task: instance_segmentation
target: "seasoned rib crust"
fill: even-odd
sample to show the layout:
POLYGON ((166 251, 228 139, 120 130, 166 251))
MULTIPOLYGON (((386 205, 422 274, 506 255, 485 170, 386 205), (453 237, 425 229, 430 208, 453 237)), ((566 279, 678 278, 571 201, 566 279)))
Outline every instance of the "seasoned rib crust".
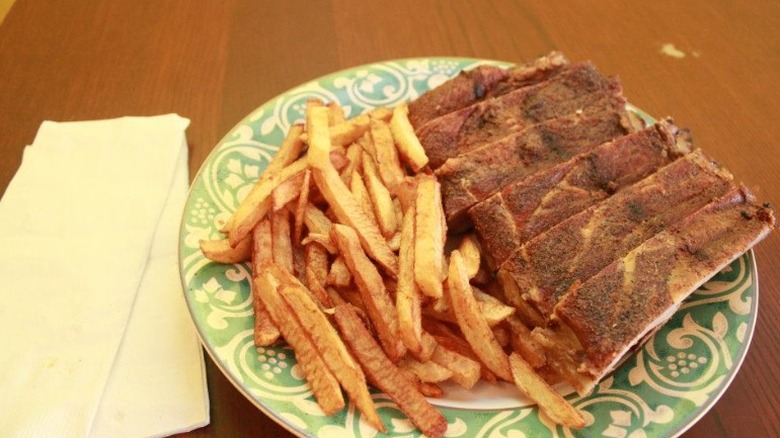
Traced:
POLYGON ((425 123, 438 117, 473 104, 486 98, 500 96, 516 89, 541 82, 558 73, 564 66, 568 64, 568 60, 559 52, 552 52, 547 55, 526 63, 514 66, 506 70, 493 66, 480 66, 468 71, 463 71, 457 76, 445 82, 409 103, 409 120, 416 129, 421 128, 425 123))
POLYGON ((708 279, 767 235, 775 225, 775 217, 769 207, 757 205, 746 188, 740 186, 648 240, 582 284, 573 288, 555 307, 555 316, 573 332, 581 344, 581 351, 573 354, 584 358, 579 368, 595 382, 606 374, 631 347, 662 323, 681 302, 708 279))
POLYGON ((608 79, 602 76, 591 63, 583 63, 566 68, 562 72, 539 84, 522 88, 498 97, 489 99, 435 119, 426 124, 417 134, 429 158, 431 168, 439 168, 447 159, 501 138, 511 133, 519 131, 530 125, 554 118, 573 113, 601 100, 607 96, 621 96, 622 89, 617 79, 608 79))
POLYGON ((669 121, 663 121, 641 131, 624 136, 598 146, 569 160, 520 180, 472 207, 468 213, 478 235, 489 264, 493 267, 499 267, 516 248, 537 235, 569 217, 607 198, 617 191, 638 181, 692 150, 686 135, 677 135, 678 129, 669 121))
POLYGON ((575 283, 584 281, 643 242, 734 187, 731 175, 698 150, 664 167, 654 174, 558 224, 524 244, 500 268, 507 271, 524 295, 545 315, 550 315, 554 305, 575 283))
POLYGON ((587 108, 583 113, 575 113, 530 126, 523 130, 448 160, 435 173, 442 185, 442 194, 446 216, 451 228, 458 229, 469 208, 507 185, 520 181, 537 172, 569 159, 598 145, 628 133, 632 130, 625 108, 623 98, 611 96, 587 108))

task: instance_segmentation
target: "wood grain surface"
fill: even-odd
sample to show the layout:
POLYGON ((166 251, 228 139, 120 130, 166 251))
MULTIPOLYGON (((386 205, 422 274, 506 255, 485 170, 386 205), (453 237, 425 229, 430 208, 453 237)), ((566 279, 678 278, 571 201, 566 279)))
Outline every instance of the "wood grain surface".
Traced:
MULTIPOLYGON (((766 201, 780 203, 780 129, 775 119, 780 111, 780 37, 780 2, 739 1, 570 2, 487 0, 481 2, 409 0, 389 2, 346 0, 251 1, 247 0, 77 0, 67 1, 17 0, 0 26, 0 195, 19 167, 23 147, 31 143, 42 120, 78 120, 176 112, 192 120, 188 133, 191 176, 196 172, 214 145, 234 124, 263 102, 298 84, 338 70, 365 63, 406 57, 447 55, 521 61, 558 48, 573 60, 593 60, 602 72, 620 75, 628 100, 656 116, 672 115, 679 125, 690 128, 698 145, 726 166, 766 201), (669 43, 679 52, 662 52, 669 43)), ((718 404, 684 435, 688 437, 780 436, 780 363, 780 233, 775 232, 756 248, 760 279, 760 311, 752 346, 740 371, 718 404)), ((212 425, 182 436, 289 436, 286 431, 248 402, 207 358, 212 425)))

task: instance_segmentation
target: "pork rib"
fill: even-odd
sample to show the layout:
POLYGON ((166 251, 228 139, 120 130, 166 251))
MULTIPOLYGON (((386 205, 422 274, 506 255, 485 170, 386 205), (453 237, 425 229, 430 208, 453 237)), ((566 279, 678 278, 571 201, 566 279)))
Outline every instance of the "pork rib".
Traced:
POLYGON ((703 154, 699 149, 662 168, 652 175, 556 225, 524 244, 505 261, 500 269, 504 271, 501 278, 511 278, 525 299, 533 303, 542 314, 549 316, 556 303, 575 283, 584 281, 649 238, 702 207, 715 198, 723 195, 734 187, 731 174, 703 154))
POLYGON ((718 200, 714 201, 662 232, 649 239, 580 285, 576 285, 555 307, 554 314, 560 325, 545 332, 558 346, 568 358, 568 362, 577 368, 563 373, 579 375, 572 382, 580 394, 587 394, 597 382, 613 369, 630 349, 667 320, 690 294, 723 268, 766 236, 775 226, 775 216, 767 205, 759 206, 745 187, 737 187, 718 200))
POLYGON ((617 79, 608 79, 601 75, 591 63, 582 63, 565 69, 548 80, 532 86, 522 88, 495 98, 488 99, 430 121, 421 129, 416 132, 429 158, 429 163, 432 168, 438 168, 448 159, 523 129, 527 126, 575 112, 602 100, 607 96, 621 96, 622 89, 617 79))
POLYGON ((538 124, 448 160, 435 173, 442 185, 442 195, 445 212, 450 228, 458 230, 466 219, 466 212, 471 207, 507 185, 520 181, 539 171, 571 158, 596 146, 632 131, 632 127, 625 109, 625 103, 622 98, 611 96, 581 112, 557 118, 538 124))
POLYGON ((645 129, 600 145, 591 150, 506 187, 499 192, 472 207, 469 211, 470 218, 478 235, 488 262, 493 267, 499 267, 514 250, 527 241, 567 218, 605 199, 617 191, 638 181, 692 150, 686 134, 682 134, 668 119, 645 129))
POLYGON ((552 52, 533 61, 514 66, 508 69, 487 65, 480 66, 468 71, 463 71, 458 75, 435 88, 423 94, 409 104, 409 120, 417 130, 429 121, 446 114, 471 105, 488 97, 500 96, 516 89, 541 82, 556 74, 570 62, 559 52, 552 52))

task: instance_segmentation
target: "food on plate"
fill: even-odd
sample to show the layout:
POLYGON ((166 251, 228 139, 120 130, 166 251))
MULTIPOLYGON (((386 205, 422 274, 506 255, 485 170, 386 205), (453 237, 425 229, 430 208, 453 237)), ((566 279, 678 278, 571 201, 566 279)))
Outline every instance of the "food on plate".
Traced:
POLYGON ((449 383, 470 389, 479 383, 513 382, 554 423, 570 428, 584 428, 587 418, 552 386, 565 381, 583 396, 668 318, 693 290, 761 239, 776 225, 772 210, 761 204, 723 168, 691 144, 689 135, 667 119, 646 127, 630 116, 618 79, 605 77, 587 62, 572 65, 558 52, 508 69, 483 65, 454 78, 412 102, 347 118, 345 107, 312 99, 306 105, 306 125, 293 125, 274 159, 222 229, 227 238, 200 242, 204 256, 219 263, 250 262, 255 345, 266 346, 285 340, 293 349, 321 410, 332 415, 346 407, 342 389, 370 426, 386 431, 366 382, 389 395, 415 426, 428 436, 443 436, 448 427, 445 417, 424 397, 446 397, 449 383))
POLYGON ((520 88, 498 97, 486 100, 445 115, 430 121, 416 131, 422 145, 430 160, 430 166, 435 169, 441 166, 447 159, 499 139, 537 123, 580 111, 605 99, 622 94, 622 88, 616 79, 603 77, 592 64, 586 62, 568 67, 548 80, 534 85, 520 88))
POLYGON ((690 142, 670 121, 666 120, 641 130, 604 143, 592 149, 516 182, 505 186, 502 190, 479 203, 469 210, 469 216, 485 247, 484 253, 490 266, 498 268, 518 246, 567 218, 605 199, 612 194, 640 180, 692 150, 690 142))

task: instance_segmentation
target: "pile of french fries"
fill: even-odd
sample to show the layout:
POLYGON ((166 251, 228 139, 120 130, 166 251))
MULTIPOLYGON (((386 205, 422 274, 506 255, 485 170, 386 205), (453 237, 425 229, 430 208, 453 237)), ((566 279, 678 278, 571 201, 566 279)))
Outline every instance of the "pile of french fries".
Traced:
POLYGON ((222 263, 250 262, 253 275, 252 286, 256 346, 269 346, 283 339, 292 347, 320 407, 329 416, 345 408, 344 392, 370 425, 381 431, 386 431, 369 394, 367 382, 389 395, 421 432, 433 438, 445 434, 448 421, 426 398, 444 396, 440 383, 448 381, 469 389, 480 380, 514 382, 553 421, 573 429, 585 426, 585 418, 549 385, 556 377, 546 369, 544 353, 533 341, 526 318, 506 301, 501 289, 484 268, 478 242, 473 235, 447 236, 439 183, 426 167, 428 159, 409 122, 405 104, 391 109, 380 108, 346 121, 342 107, 311 99, 307 104, 306 125, 294 125, 270 164, 224 227, 225 239, 201 242, 201 250, 208 259, 222 263))

